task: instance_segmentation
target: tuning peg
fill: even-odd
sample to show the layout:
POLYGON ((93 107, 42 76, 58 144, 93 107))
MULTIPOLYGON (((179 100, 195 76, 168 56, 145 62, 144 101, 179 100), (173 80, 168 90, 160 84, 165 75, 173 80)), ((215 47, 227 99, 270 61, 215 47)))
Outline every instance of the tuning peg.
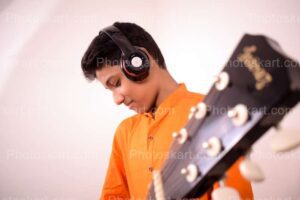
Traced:
POLYGON ((198 103, 196 106, 191 107, 189 117, 188 115, 188 119, 191 119, 194 115, 196 119, 201 119, 207 115, 208 111, 208 106, 203 102, 198 103))
POLYGON ((216 137, 212 137, 207 141, 202 143, 202 148, 206 150, 206 152, 210 157, 214 157, 216 156, 221 152, 222 148, 222 144, 220 139, 216 137))
POLYGON ((229 74, 226 72, 222 72, 217 76, 216 76, 214 81, 216 89, 220 91, 224 90, 228 85, 230 81, 229 74))
POLYGON ((165 196, 163 186, 162 180, 160 172, 161 171, 155 170, 153 172, 153 183, 154 187, 155 195, 156 200, 165 200, 165 196))
POLYGON ((195 118, 197 119, 201 119, 206 116, 208 112, 208 108, 206 104, 203 102, 201 102, 197 104, 197 112, 195 114, 195 118))
POLYGON ((239 193, 235 189, 228 187, 220 187, 222 188, 215 189, 212 193, 212 199, 215 200, 239 200, 241 199, 239 193))
POLYGON ((264 180, 264 176, 263 172, 259 166, 259 165, 255 163, 255 162, 251 160, 249 154, 247 154, 244 160, 240 163, 239 168, 240 172, 244 178, 250 181, 256 182, 260 182, 264 180))
POLYGON ((174 137, 172 138, 177 139, 178 143, 183 144, 188 138, 188 133, 186 129, 184 128, 183 128, 178 132, 180 133, 175 132, 171 135, 174 137))
POLYGON ((273 137, 271 141, 271 149, 275 152, 282 152, 289 151, 296 148, 300 145, 300 131, 298 130, 285 130, 280 128, 276 129, 279 130, 273 137))
POLYGON ((185 175, 186 176, 186 180, 189 182, 192 182, 196 180, 196 179, 200 174, 200 173, 196 165, 194 164, 190 164, 185 168, 181 169, 181 174, 185 175))
POLYGON ((189 113, 188 119, 191 119, 194 115, 197 110, 197 107, 193 106, 192 106, 190 110, 190 115, 189 113))
POLYGON ((247 107, 246 106, 242 104, 238 104, 232 109, 228 111, 227 115, 231 118, 234 125, 237 126, 241 126, 245 124, 248 120, 249 116, 247 107))
POLYGON ((215 200, 240 200, 241 198, 238 191, 236 189, 229 187, 225 186, 224 182, 223 180, 219 182, 220 186, 220 188, 216 189, 212 192, 212 199, 215 200))

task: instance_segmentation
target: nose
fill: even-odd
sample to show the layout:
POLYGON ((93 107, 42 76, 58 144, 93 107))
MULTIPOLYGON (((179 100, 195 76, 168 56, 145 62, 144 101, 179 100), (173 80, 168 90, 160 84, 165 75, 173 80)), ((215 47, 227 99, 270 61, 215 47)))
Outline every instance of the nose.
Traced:
POLYGON ((113 97, 116 104, 119 105, 123 103, 125 98, 122 94, 115 91, 113 93, 113 97))

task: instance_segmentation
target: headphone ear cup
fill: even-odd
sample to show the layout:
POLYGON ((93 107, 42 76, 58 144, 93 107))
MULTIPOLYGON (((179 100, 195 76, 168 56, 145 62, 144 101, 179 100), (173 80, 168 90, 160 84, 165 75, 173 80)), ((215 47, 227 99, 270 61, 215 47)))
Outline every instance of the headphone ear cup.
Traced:
POLYGON ((127 57, 126 58, 123 54, 121 60, 121 68, 123 72, 127 78, 133 81, 141 81, 145 79, 149 74, 150 66, 150 62, 148 57, 146 53, 139 49, 137 51, 131 54, 127 57))

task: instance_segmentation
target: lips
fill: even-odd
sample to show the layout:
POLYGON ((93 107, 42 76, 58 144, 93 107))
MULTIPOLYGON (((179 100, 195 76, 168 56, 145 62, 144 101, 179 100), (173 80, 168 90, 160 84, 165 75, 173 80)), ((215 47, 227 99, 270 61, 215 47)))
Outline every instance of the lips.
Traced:
POLYGON ((129 109, 131 109, 133 108, 133 102, 132 102, 128 105, 129 109))
POLYGON ((124 104, 131 109, 134 102, 133 101, 129 101, 131 102, 124 104))

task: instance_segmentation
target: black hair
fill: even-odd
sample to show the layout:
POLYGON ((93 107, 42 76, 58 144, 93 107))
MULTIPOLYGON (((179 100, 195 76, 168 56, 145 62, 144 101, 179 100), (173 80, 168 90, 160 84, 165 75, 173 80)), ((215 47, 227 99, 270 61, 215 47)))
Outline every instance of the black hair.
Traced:
MULTIPOLYGON (((81 60, 81 66, 84 75, 87 79, 93 81, 96 77, 96 70, 101 69, 106 65, 110 65, 111 66, 120 64, 121 55, 121 51, 113 41, 104 33, 100 31, 99 35, 96 36, 92 41, 81 60), (99 62, 99 60, 104 61, 106 62, 99 62)), ((131 45, 145 48, 158 64, 161 69, 166 69, 166 65, 162 54, 158 46, 150 34, 141 27, 133 23, 125 23, 115 22, 113 25, 119 29, 131 43, 131 45)))

